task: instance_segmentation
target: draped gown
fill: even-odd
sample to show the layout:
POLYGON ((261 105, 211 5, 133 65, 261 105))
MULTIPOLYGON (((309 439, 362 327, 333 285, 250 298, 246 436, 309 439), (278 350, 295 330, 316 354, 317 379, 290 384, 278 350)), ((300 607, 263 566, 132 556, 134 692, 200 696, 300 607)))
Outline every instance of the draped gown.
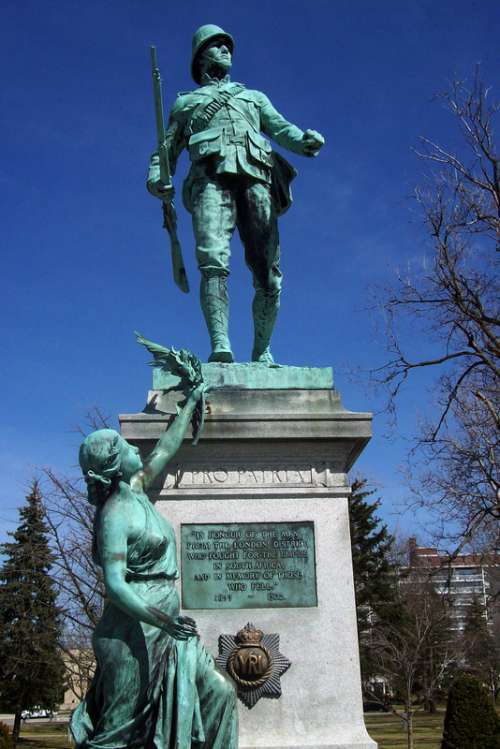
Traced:
MULTIPOLYGON (((71 719, 70 728, 77 749, 238 749, 238 732, 236 696, 234 687, 228 677, 220 671, 197 636, 184 641, 176 640, 163 630, 132 618, 108 600, 93 636, 93 646, 96 658, 96 672, 85 699, 76 709, 71 719)), ((134 494, 144 510, 145 521, 143 533, 129 546, 127 554, 127 580, 146 603, 173 617, 179 615, 179 599, 175 584, 178 577, 175 536, 172 527, 157 511, 144 494, 134 494)))

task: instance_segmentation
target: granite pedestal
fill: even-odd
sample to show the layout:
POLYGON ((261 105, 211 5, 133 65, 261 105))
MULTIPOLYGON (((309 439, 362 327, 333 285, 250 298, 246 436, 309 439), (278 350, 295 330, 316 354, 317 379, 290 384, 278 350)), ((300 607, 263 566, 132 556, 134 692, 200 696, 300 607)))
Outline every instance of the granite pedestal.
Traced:
MULTIPOLYGON (((205 377, 214 386, 208 397, 209 411, 201 440, 195 448, 187 440, 154 490, 159 500, 158 507, 174 526, 181 558, 181 525, 191 524, 251 524, 311 523, 314 530, 314 550, 316 567, 315 600, 303 606, 286 607, 286 601, 279 599, 280 583, 276 583, 277 599, 272 593, 264 607, 192 609, 183 612, 195 618, 204 643, 217 656, 219 634, 234 634, 250 621, 266 633, 280 633, 280 650, 293 664, 281 678, 282 695, 277 699, 260 699, 251 710, 240 703, 240 748, 250 749, 377 749, 365 730, 363 718, 348 512, 349 487, 346 474, 371 437, 371 414, 345 411, 333 386, 331 370, 303 370, 283 367, 288 372, 262 368, 256 385, 255 369, 232 365, 204 365, 205 377), (286 380, 288 388, 277 387, 286 380)), ((174 413, 179 394, 158 389, 150 391, 145 412, 120 415, 122 435, 144 453, 151 449, 174 413)), ((152 379, 157 388, 170 386, 158 370, 152 379)), ((224 569, 228 564, 218 562, 222 586, 226 586, 224 569)))

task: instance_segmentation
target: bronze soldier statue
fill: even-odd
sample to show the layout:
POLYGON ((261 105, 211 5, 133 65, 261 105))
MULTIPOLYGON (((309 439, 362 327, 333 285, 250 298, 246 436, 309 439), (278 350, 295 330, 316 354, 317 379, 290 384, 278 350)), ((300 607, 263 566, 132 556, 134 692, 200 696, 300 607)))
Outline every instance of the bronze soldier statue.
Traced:
MULTIPOLYGON (((191 68, 192 76, 200 88, 179 94, 171 111, 165 140, 171 174, 183 148, 187 147, 192 166, 183 186, 183 203, 192 216, 197 260, 201 275, 200 299, 212 346, 209 361, 234 362, 228 334, 229 306, 227 279, 229 273, 230 241, 236 225, 245 250, 245 261, 252 272, 255 291, 253 303, 254 337, 252 361, 273 365, 270 342, 279 306, 282 280, 277 219, 289 206, 291 201, 289 185, 296 172, 287 161, 273 150, 268 140, 261 133, 268 135, 280 146, 304 156, 315 157, 324 143, 323 136, 312 130, 303 131, 286 120, 273 106, 265 94, 229 80, 234 44, 233 37, 219 27, 208 23, 194 33, 191 68)), ((174 194, 172 185, 166 185, 160 178, 159 156, 156 151, 151 158, 147 187, 152 194, 169 204, 174 194)))

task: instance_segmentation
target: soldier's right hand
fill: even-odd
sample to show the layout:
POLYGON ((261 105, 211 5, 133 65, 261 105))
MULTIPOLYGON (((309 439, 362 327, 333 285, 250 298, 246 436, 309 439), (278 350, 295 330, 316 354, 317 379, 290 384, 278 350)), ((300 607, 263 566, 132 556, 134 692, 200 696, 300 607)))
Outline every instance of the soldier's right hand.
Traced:
POLYGON ((151 184, 150 190, 154 196, 166 202, 172 202, 174 198, 175 194, 175 190, 173 185, 168 185, 164 184, 161 180, 159 180, 151 184))

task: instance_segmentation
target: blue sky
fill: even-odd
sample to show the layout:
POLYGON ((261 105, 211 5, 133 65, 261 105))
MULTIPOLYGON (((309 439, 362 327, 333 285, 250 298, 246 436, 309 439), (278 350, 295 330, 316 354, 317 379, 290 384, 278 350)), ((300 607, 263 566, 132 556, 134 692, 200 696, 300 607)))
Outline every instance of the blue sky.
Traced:
MULTIPOLYGON (((280 222, 284 290, 273 350, 280 363, 332 367, 346 407, 352 410, 378 410, 381 400, 367 388, 364 374, 353 378, 350 370, 365 370, 384 361, 383 319, 369 304, 373 288, 392 284, 398 269, 420 270, 428 245, 410 197, 424 170, 410 149, 422 134, 450 143, 451 118, 432 97, 455 76, 469 76, 480 61, 484 79, 498 89, 500 8, 497 1, 324 1, 241 2, 188 0, 184 3, 120 0, 3 1, 0 29, 0 56, 4 74, 0 94, 1 142, 0 179, 3 246, 1 391, 3 398, 3 428, 0 433, 0 535, 10 528, 36 466, 49 465, 65 472, 75 465, 79 437, 72 430, 96 404, 108 415, 142 410, 151 378, 145 354, 134 341, 133 329, 164 344, 188 347, 206 359, 209 344, 196 297, 198 281, 189 217, 179 208, 180 236, 194 293, 185 297, 173 285, 159 205, 144 189, 145 169, 155 141, 148 45, 157 44, 167 107, 178 91, 190 89, 189 63, 192 32, 203 23, 219 23, 236 37, 233 79, 264 91, 289 121, 323 132, 327 145, 315 161, 290 156, 300 173, 294 184, 294 206, 280 222)), ((399 473, 409 438, 429 405, 428 380, 420 376, 409 385, 401 399, 399 429, 388 436, 384 416, 376 417, 373 439, 355 469, 376 483, 383 501, 383 516, 390 524, 413 529, 413 519, 395 514, 407 491, 399 473)), ((247 360, 251 346, 251 285, 238 238, 234 238, 231 283, 231 334, 238 359, 247 360)), ((177 186, 188 165, 185 156, 178 165, 177 186)))

